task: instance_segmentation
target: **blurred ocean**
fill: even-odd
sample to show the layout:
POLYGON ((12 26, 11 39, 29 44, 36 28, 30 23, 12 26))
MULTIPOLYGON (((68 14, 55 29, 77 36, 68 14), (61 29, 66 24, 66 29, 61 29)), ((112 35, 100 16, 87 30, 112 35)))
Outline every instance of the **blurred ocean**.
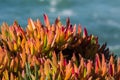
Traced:
POLYGON ((111 52, 113 52, 119 56, 120 56, 120 0, 0 0, 0 24, 1 26, 2 22, 6 22, 10 25, 12 24, 14 20, 17 20, 21 26, 25 28, 27 24, 27 19, 30 18, 34 19, 35 21, 38 17, 43 23, 43 15, 44 13, 48 14, 51 23, 53 23, 56 17, 60 16, 63 23, 65 24, 65 21, 67 17, 70 17, 72 25, 73 24, 81 24, 82 26, 87 28, 89 34, 91 34, 91 33, 99 37, 99 41, 101 44, 107 42, 108 47, 109 47, 111 52))

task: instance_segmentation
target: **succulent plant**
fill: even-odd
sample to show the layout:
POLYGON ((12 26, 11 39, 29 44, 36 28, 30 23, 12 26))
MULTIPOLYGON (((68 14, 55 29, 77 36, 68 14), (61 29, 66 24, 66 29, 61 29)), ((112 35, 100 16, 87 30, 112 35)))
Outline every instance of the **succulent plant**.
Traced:
POLYGON ((113 79, 117 80, 120 79, 120 58, 116 59, 115 56, 110 54, 109 48, 106 48, 106 44, 100 45, 98 41, 98 37, 93 35, 88 35, 86 28, 82 29, 81 25, 78 25, 78 27, 72 25, 69 18, 68 17, 66 21, 66 25, 62 24, 59 17, 57 18, 56 19, 54 24, 50 24, 48 17, 45 13, 44 15, 44 24, 41 23, 40 20, 34 21, 32 19, 28 19, 28 24, 25 30, 16 21, 10 26, 6 24, 8 23, 4 23, 1 25, 0 34, 0 80, 39 80, 37 79, 44 80, 70 80, 68 79, 75 80, 88 80, 99 79, 104 80, 109 79, 113 79))

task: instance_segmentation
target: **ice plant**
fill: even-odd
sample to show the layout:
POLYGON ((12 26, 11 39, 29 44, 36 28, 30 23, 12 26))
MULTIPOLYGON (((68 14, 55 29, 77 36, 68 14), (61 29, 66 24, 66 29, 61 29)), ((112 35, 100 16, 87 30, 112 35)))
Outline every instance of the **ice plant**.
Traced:
POLYGON ((119 80, 120 78, 120 59, 115 58, 115 56, 110 54, 109 50, 110 49, 106 48, 106 44, 100 45, 98 41, 98 37, 93 35, 89 35, 86 28, 82 29, 81 25, 75 26, 77 25, 72 25, 69 18, 66 19, 66 25, 63 25, 60 20, 60 17, 56 18, 55 22, 51 25, 48 17, 45 13, 44 16, 44 24, 42 24, 40 20, 34 21, 33 20, 29 18, 27 27, 24 30, 15 20, 14 24, 9 26, 6 22, 1 25, 0 34, 0 80, 36 80, 34 79, 39 80, 37 79, 44 80, 88 80, 97 79, 95 80, 102 79, 100 80, 112 79, 119 80))

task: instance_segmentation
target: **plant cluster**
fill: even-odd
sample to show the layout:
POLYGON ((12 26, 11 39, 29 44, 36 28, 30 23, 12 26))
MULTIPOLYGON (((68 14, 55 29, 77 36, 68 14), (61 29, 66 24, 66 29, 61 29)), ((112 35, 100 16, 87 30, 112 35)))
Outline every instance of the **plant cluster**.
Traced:
POLYGON ((88 35, 86 28, 82 29, 81 25, 75 26, 77 25, 72 25, 69 18, 68 17, 66 21, 66 25, 62 24, 59 17, 55 20, 54 24, 51 25, 49 21, 48 17, 45 13, 44 16, 44 24, 42 24, 40 20, 34 21, 32 19, 28 19, 28 24, 25 30, 19 25, 16 20, 10 27, 7 23, 3 23, 1 26, 0 33, 0 80, 89 80, 95 80, 93 79, 100 80, 119 80, 120 78, 120 58, 116 59, 116 57, 110 53, 109 48, 106 48, 106 44, 100 45, 98 41, 98 37, 97 37, 93 35, 88 35))

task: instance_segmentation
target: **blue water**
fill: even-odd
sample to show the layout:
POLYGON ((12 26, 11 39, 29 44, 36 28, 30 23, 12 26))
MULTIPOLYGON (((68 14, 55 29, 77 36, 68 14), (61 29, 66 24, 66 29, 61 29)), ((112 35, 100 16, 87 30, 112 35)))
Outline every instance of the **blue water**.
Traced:
POLYGON ((120 0, 0 0, 0 24, 1 26, 2 22, 6 22, 10 25, 12 24, 14 20, 17 20, 21 26, 25 28, 27 24, 27 19, 30 18, 34 19, 35 21, 37 18, 40 19, 43 23, 43 15, 44 13, 48 14, 49 17, 51 21, 51 23, 53 23, 56 17, 60 16, 63 23, 65 24, 65 21, 67 17, 70 17, 72 25, 73 24, 80 24, 88 29, 89 34, 91 34, 91 33, 99 37, 99 41, 101 44, 105 42, 107 42, 108 46, 110 49, 110 51, 120 56, 120 0))

